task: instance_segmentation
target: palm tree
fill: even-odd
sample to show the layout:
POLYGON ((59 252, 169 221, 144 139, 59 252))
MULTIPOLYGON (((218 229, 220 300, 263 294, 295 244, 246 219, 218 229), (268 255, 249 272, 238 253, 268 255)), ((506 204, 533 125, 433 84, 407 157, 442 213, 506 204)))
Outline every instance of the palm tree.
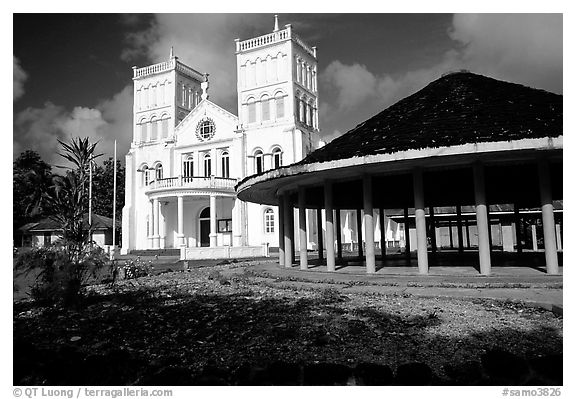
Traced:
POLYGON ((103 154, 95 154, 96 143, 90 143, 88 138, 75 138, 69 143, 65 143, 59 140, 64 150, 58 154, 69 161, 72 165, 64 176, 55 176, 52 180, 52 185, 45 198, 52 208, 53 214, 52 218, 61 226, 64 243, 68 248, 71 259, 77 261, 85 247, 89 243, 91 226, 84 230, 83 220, 87 210, 88 197, 85 188, 88 178, 88 172, 91 162, 103 154))

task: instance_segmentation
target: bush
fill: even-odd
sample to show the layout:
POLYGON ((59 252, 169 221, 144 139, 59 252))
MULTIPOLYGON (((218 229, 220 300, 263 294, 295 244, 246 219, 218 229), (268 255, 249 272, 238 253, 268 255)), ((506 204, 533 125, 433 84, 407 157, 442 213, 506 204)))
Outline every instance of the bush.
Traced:
POLYGON ((125 263, 122 267, 123 274, 125 279, 133 279, 135 278, 149 276, 153 269, 152 262, 150 261, 146 262, 141 260, 139 256, 135 260, 131 259, 125 261, 125 263))
POLYGON ((98 278, 98 272, 103 268, 107 261, 106 255, 102 249, 98 247, 91 248, 87 247, 77 259, 72 259, 65 245, 52 245, 34 249, 18 256, 15 266, 17 273, 28 274, 34 272, 39 272, 31 289, 32 299, 46 303, 61 303, 67 305, 75 303, 80 299, 82 286, 88 283, 90 279, 98 278))

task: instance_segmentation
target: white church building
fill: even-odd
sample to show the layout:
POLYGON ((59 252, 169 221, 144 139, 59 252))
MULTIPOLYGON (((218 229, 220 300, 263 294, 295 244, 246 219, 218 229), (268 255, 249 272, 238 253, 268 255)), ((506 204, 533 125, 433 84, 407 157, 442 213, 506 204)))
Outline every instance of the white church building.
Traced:
MULTIPOLYGON (((277 19, 273 32, 256 38, 236 42, 238 116, 232 114, 209 100, 208 74, 199 72, 179 60, 172 51, 167 61, 141 68, 134 67, 133 139, 126 160, 125 204, 122 221, 122 254, 137 250, 179 248, 183 259, 218 258, 268 255, 268 247, 278 247, 278 208, 243 202, 237 199, 234 187, 242 178, 299 161, 319 146, 317 65, 316 50, 297 37, 289 24, 279 30, 277 19)), ((317 226, 316 218, 309 217, 310 243, 314 242, 317 226)))

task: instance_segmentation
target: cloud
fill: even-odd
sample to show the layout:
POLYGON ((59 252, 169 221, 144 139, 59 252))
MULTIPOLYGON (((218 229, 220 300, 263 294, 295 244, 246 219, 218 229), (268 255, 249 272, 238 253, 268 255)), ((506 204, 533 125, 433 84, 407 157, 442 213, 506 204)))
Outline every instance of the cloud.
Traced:
POLYGON ((274 21, 267 16, 256 14, 159 14, 154 16, 154 20, 148 28, 128 35, 127 40, 130 46, 123 52, 123 59, 132 60, 139 56, 144 56, 151 62, 160 62, 168 59, 171 47, 174 47, 174 53, 181 61, 202 73, 210 72, 210 99, 232 112, 236 113, 237 100, 236 95, 236 64, 234 39, 238 37, 244 39, 266 33, 265 31, 255 31, 253 26, 267 26, 264 21, 268 22, 271 31, 274 21))
POLYGON ((320 75, 323 90, 333 94, 323 98, 330 98, 333 106, 344 112, 339 115, 330 113, 337 118, 329 121, 329 125, 343 124, 339 121, 353 119, 355 124, 391 105, 397 101, 420 89, 446 72, 463 69, 501 79, 561 93, 562 89, 562 16, 558 14, 484 14, 478 15, 458 14, 453 17, 452 25, 447 33, 454 42, 454 47, 444 53, 442 57, 430 66, 394 75, 370 71, 366 66, 358 64, 347 65, 337 60, 331 62, 320 75))
POLYGON ((16 158, 21 152, 27 149, 36 150, 45 161, 53 165, 65 165, 64 160, 57 153, 61 150, 57 140, 68 141, 75 137, 89 137, 91 142, 98 142, 97 152, 105 154, 101 160, 113 155, 114 139, 118 139, 118 151, 119 159, 128 151, 132 136, 132 88, 128 86, 108 100, 103 101, 94 108, 76 106, 71 111, 63 107, 49 102, 38 108, 27 108, 16 115, 14 121, 14 145, 13 154, 16 158))
POLYGON ((456 14, 453 19, 452 26, 449 32, 450 37, 464 46, 459 55, 462 63, 466 68, 495 77, 557 92, 562 92, 563 30, 562 14, 456 14))
POLYGON ((13 101, 15 101, 24 95, 24 82, 28 79, 28 75, 20 65, 19 60, 13 55, 13 101))

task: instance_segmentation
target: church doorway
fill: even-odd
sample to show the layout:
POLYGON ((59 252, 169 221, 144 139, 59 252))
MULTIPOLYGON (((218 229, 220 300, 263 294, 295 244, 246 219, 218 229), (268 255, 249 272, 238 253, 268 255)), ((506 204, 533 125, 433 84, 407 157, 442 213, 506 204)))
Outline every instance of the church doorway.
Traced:
POLYGON ((206 207, 200 214, 199 219, 200 243, 200 247, 206 247, 210 246, 210 207, 206 207))

